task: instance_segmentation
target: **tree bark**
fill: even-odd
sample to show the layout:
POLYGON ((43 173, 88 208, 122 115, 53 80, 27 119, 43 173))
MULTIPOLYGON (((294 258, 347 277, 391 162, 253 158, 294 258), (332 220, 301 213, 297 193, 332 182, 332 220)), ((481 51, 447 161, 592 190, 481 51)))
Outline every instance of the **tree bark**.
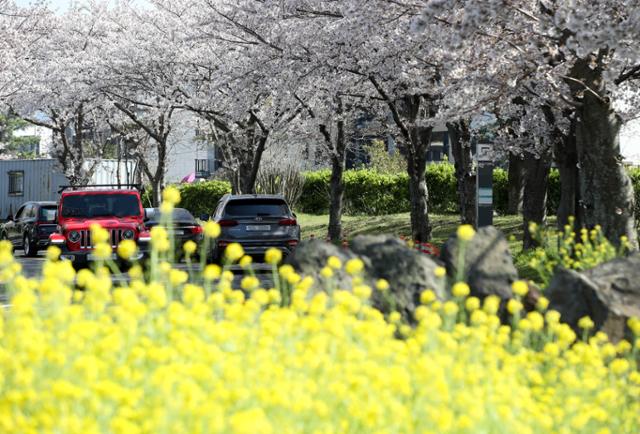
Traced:
MULTIPOLYGON (((344 187, 343 176, 346 165, 346 150, 345 127, 343 117, 343 107, 341 98, 337 97, 337 115, 335 145, 330 150, 331 154, 332 168, 330 183, 330 210, 328 232, 329 238, 333 241, 339 241, 342 236, 342 230, 341 221, 344 203, 344 187)), ((320 129, 326 140, 332 141, 329 133, 322 124, 320 129)))
POLYGON ((524 168, 524 188, 523 213, 523 249, 529 249, 537 246, 539 244, 533 238, 529 230, 530 223, 535 223, 539 226, 545 225, 546 217, 546 206, 549 174, 552 160, 550 150, 539 156, 535 156, 529 153, 525 153, 524 168))
POLYGON ((509 154, 508 173, 508 205, 507 214, 514 215, 520 214, 523 210, 524 184, 524 165, 523 160, 520 156, 511 153, 509 154))
POLYGON ((580 99, 580 105, 576 110, 577 119, 576 126, 576 144, 579 166, 580 193, 584 212, 584 223, 589 228, 600 225, 606 238, 616 246, 620 246, 620 236, 626 236, 632 249, 638 249, 637 234, 635 228, 635 201, 632 183, 623 165, 620 153, 619 136, 622 120, 614 111, 604 85, 603 70, 608 53, 603 50, 597 54, 577 61, 570 72, 570 76, 577 81, 569 84, 580 99))
POLYGON ((557 226, 559 230, 564 230, 565 225, 569 224, 569 217, 574 217, 574 230, 582 227, 583 222, 582 211, 580 204, 578 156, 577 154, 575 130, 576 124, 575 120, 572 119, 569 133, 564 140, 556 142, 554 152, 555 162, 559 172, 560 180, 560 202, 557 211, 557 226))
POLYGON ((476 173, 473 164, 473 160, 471 140, 471 134, 469 126, 470 120, 460 120, 460 121, 447 124, 453 157, 456 177, 459 202, 459 209, 462 224, 469 224, 477 228, 476 201, 476 173))

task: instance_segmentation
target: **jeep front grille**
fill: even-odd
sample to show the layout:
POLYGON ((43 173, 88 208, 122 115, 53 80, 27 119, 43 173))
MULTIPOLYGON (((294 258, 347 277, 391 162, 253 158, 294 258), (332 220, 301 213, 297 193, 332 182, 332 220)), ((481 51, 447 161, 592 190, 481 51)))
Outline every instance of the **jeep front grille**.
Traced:
MULTIPOLYGON (((91 230, 80 230, 80 249, 93 249, 94 247, 91 238, 91 230)), ((123 229, 112 229, 108 230, 110 234, 111 247, 117 247, 117 246, 123 238, 122 235, 125 230, 123 229)))

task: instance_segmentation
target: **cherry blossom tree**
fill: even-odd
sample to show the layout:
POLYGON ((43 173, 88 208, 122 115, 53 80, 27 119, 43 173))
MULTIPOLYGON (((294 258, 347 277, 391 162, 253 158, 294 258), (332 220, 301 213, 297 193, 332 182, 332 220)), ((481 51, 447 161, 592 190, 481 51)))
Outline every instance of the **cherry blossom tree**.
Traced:
POLYGON ((76 7, 63 17, 41 9, 37 11, 37 23, 27 31, 16 30, 25 36, 20 53, 12 60, 14 69, 11 93, 4 96, 3 101, 14 112, 30 123, 50 129, 54 135, 54 146, 53 153, 62 167, 64 173, 72 184, 84 184, 90 179, 105 151, 110 135, 105 122, 104 100, 96 89, 85 78, 95 66, 94 59, 90 54, 93 42, 101 36, 103 17, 76 7), (91 164, 87 164, 87 158, 93 159, 91 164))
MULTIPOLYGON (((621 235, 626 236, 633 247, 638 247, 635 227, 633 188, 622 164, 618 137, 621 125, 639 108, 640 52, 640 12, 634 0, 608 0, 597 2, 578 0, 567 2, 535 0, 492 0, 485 2, 466 2, 455 0, 424 1, 423 23, 445 16, 450 18, 451 30, 462 40, 480 40, 496 33, 514 49, 508 52, 513 62, 514 71, 532 70, 531 78, 543 83, 552 91, 542 96, 560 108, 564 104, 575 109, 575 143, 577 156, 580 203, 579 211, 584 217, 584 224, 590 227, 600 224, 606 236, 617 245, 621 235)), ((477 48, 485 49, 504 62, 505 54, 481 44, 477 48)))

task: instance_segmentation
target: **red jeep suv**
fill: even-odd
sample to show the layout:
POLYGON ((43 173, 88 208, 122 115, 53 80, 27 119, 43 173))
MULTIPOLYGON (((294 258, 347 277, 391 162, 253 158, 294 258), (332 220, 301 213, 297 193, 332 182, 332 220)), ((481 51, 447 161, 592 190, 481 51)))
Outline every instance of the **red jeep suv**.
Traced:
POLYGON ((50 236, 50 243, 61 248, 62 252, 61 258, 72 261, 74 265, 83 266, 93 259, 93 251, 94 245, 91 239, 91 224, 98 224, 110 232, 110 243, 114 250, 113 259, 117 258, 115 249, 121 240, 135 240, 138 244, 138 256, 132 259, 141 259, 147 251, 150 238, 144 224, 144 210, 142 206, 139 190, 130 185, 126 185, 127 188, 114 188, 110 185, 96 185, 92 186, 73 187, 67 186, 61 187, 57 213, 58 231, 50 236))

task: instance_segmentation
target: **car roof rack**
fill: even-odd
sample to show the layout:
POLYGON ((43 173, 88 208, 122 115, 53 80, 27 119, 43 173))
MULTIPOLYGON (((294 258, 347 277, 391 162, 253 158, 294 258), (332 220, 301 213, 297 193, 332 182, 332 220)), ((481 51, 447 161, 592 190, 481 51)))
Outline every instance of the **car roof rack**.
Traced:
POLYGON ((125 184, 121 183, 119 184, 96 184, 74 185, 63 185, 59 186, 58 194, 59 194, 67 190, 73 190, 95 188, 103 188, 107 187, 119 189, 122 188, 131 188, 139 190, 142 193, 145 187, 140 184, 125 184))

